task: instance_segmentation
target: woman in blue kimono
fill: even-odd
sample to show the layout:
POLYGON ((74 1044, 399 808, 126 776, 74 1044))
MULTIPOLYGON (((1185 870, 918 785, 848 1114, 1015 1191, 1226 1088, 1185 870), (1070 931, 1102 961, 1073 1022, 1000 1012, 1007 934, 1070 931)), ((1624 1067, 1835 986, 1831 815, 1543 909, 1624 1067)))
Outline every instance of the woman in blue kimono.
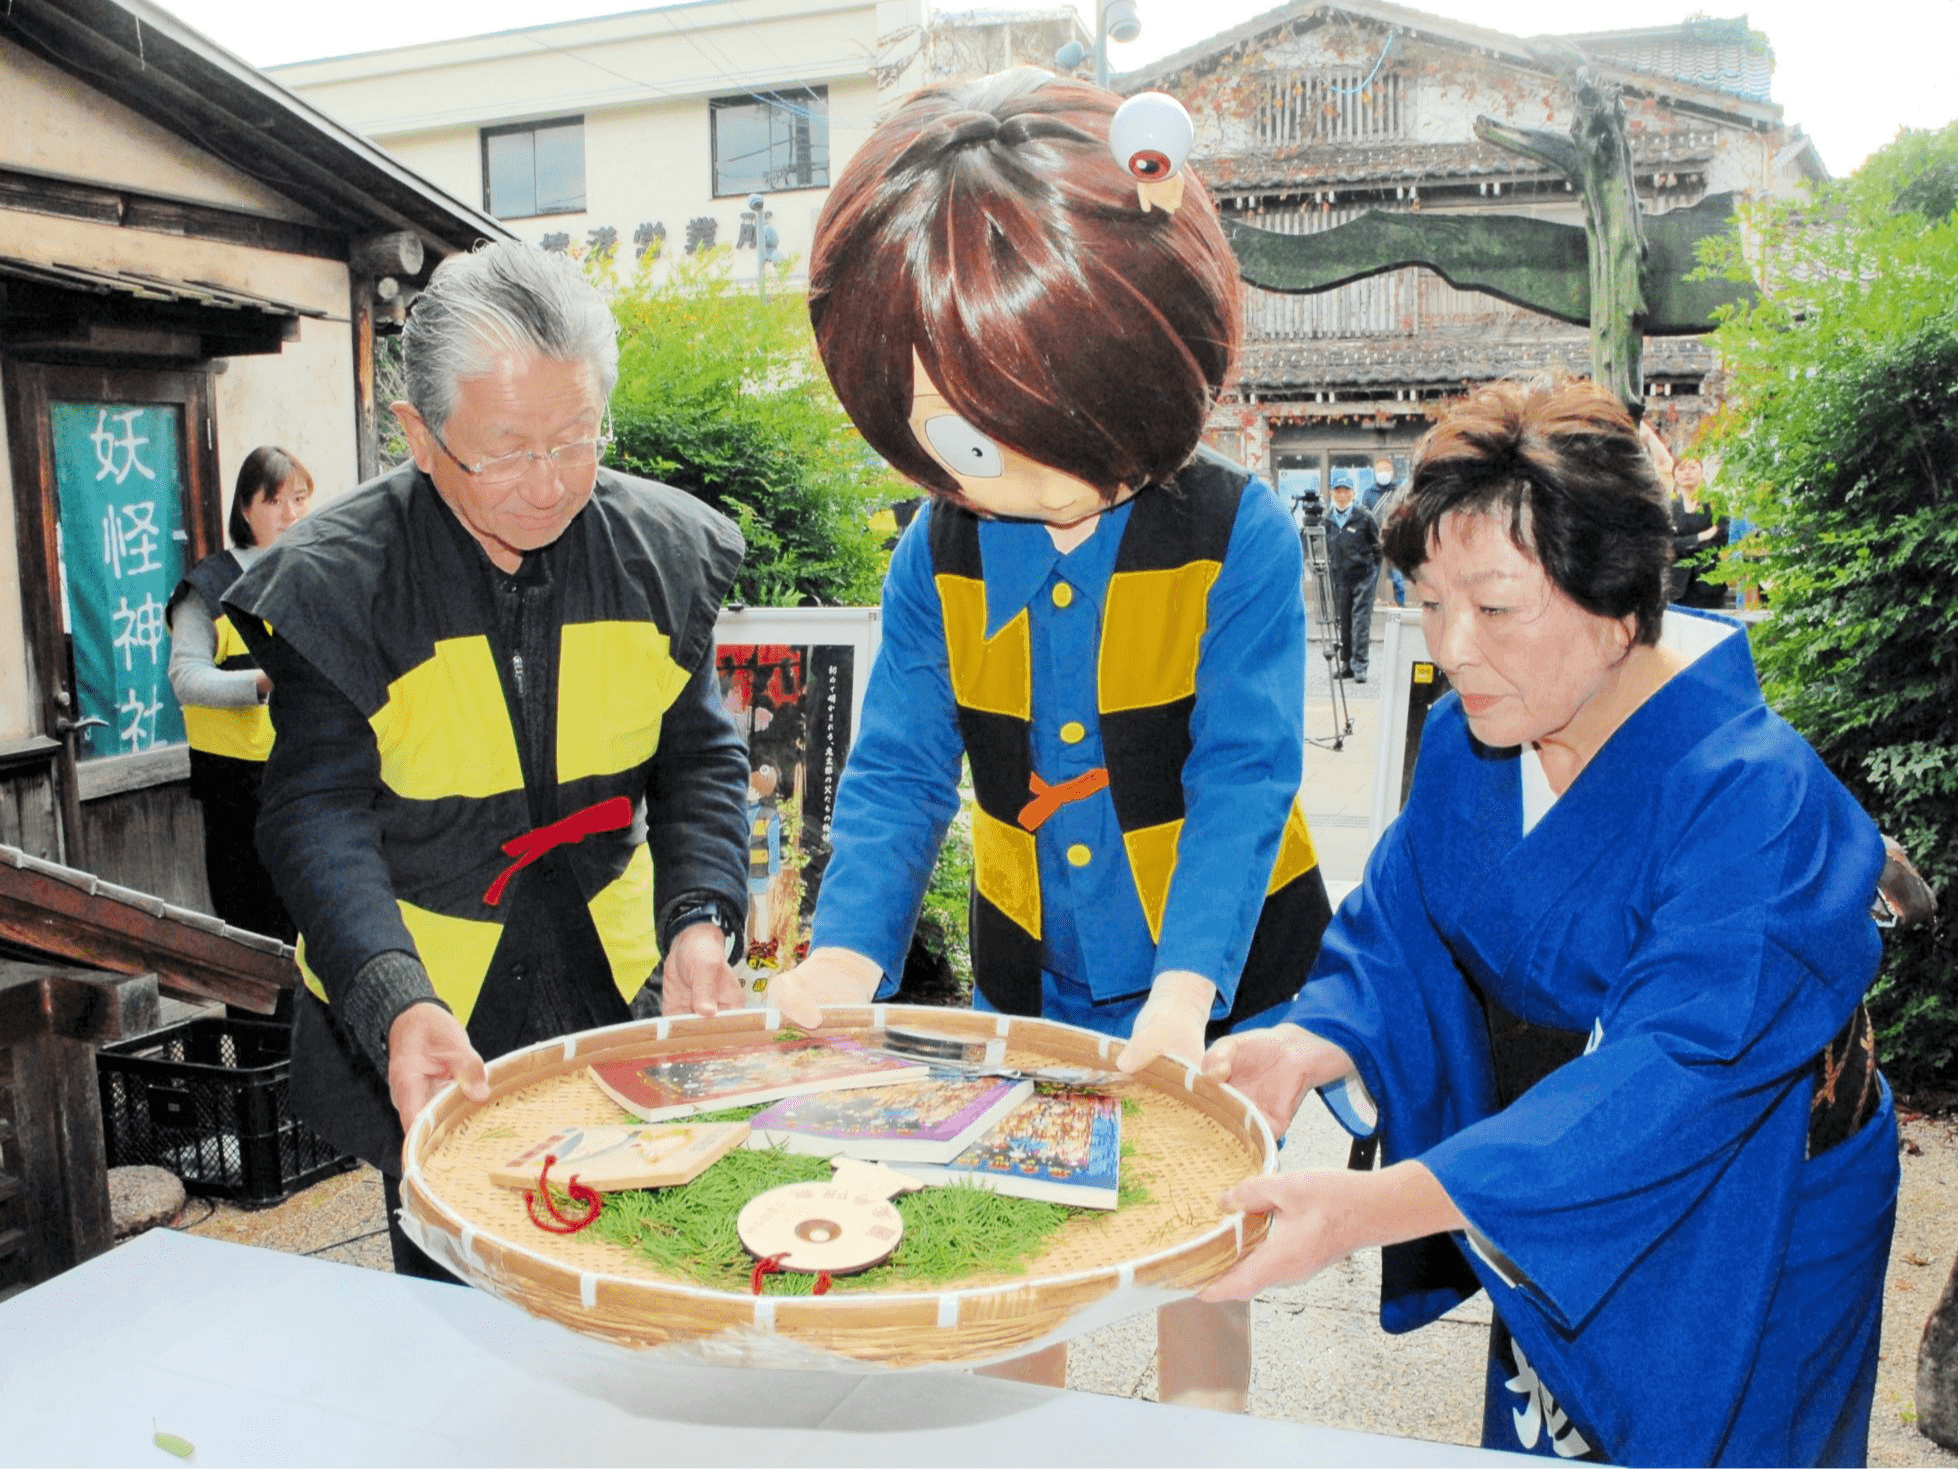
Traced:
POLYGON ((1204 1065, 1249 1093, 1278 1127, 1313 1087, 1350 1131, 1379 1137, 1383 1168, 1371 1173, 1302 1172, 1249 1181, 1226 1194, 1226 1207, 1273 1214, 1270 1238, 1206 1295, 1241 1300, 1371 1245, 1384 1251, 1382 1325, 1395 1332, 1427 1323, 1480 1287, 1495 1305, 1483 1438, 1486 1446, 1627 1463, 1845 1464, 1864 1462, 1897 1179, 1895 1120, 1861 1003, 1879 960, 1871 903, 1885 854, 1877 829, 1799 736, 1764 705, 1739 625, 1664 604, 1671 534, 1666 499, 1625 410, 1594 384, 1488 388, 1432 431, 1386 537, 1387 553, 1417 585, 1428 649, 1453 686, 1429 717, 1408 803, 1328 931, 1316 968, 1282 1025, 1220 1039, 1204 1065))

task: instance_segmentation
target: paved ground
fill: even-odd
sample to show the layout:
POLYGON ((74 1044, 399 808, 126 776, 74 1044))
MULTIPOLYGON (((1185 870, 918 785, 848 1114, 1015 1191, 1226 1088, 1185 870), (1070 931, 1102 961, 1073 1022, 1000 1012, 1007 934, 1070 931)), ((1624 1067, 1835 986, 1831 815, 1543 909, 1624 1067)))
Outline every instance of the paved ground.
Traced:
MULTIPOLYGON (((1406 1337, 1388 1337, 1377 1326, 1378 1252, 1368 1252, 1328 1270, 1305 1285, 1267 1293, 1255 1305, 1256 1349, 1251 1411, 1258 1416, 1446 1442, 1474 1443, 1479 1433, 1480 1394, 1488 1307, 1480 1297, 1441 1322, 1406 1337)), ((1958 1457, 1925 1440, 1912 1425, 1917 1344, 1925 1318, 1941 1292, 1958 1239, 1958 1121, 1911 1115, 1904 1122, 1903 1190, 1885 1300, 1884 1341, 1871 1445, 1871 1464, 1958 1466, 1958 1457)), ((1336 719, 1323 666, 1315 658, 1307 735, 1314 740, 1305 790, 1306 813, 1336 900, 1355 883, 1365 863, 1379 705, 1379 684, 1345 686, 1347 721, 1336 719)), ((316 1185, 275 1208, 250 1212, 193 1199, 179 1225, 197 1233, 384 1270, 389 1268, 377 1175, 365 1168, 316 1185)), ((1155 1318, 1146 1316, 1081 1337, 1070 1354, 1070 1387, 1144 1399, 1154 1397, 1155 1318)), ((1284 1168, 1343 1167, 1348 1140, 1313 1100, 1306 1101, 1281 1160, 1284 1168)))

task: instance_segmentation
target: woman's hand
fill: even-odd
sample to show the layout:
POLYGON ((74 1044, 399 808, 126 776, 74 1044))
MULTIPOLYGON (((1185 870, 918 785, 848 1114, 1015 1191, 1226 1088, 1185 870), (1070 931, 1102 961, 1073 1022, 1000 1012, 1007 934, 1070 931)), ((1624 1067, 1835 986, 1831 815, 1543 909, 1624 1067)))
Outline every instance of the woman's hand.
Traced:
POLYGON ((1344 1050, 1294 1024, 1286 1023, 1270 1029, 1254 1030, 1221 1037, 1203 1057, 1201 1072, 1213 1081, 1226 1082, 1245 1094, 1260 1110, 1275 1135, 1285 1133, 1306 1091, 1329 1083, 1354 1071, 1353 1062, 1344 1050))
POLYGON ((779 973, 770 982, 766 997, 788 1023, 807 1031, 822 1025, 824 1006, 866 1004, 873 998, 883 975, 880 967, 868 957, 840 947, 824 947, 811 950, 800 964, 779 973))
POLYGON ((1359 1249, 1395 1243, 1462 1228, 1465 1222, 1434 1176, 1419 1162, 1406 1162, 1378 1172, 1315 1170, 1248 1179, 1225 1192, 1219 1203, 1226 1213, 1271 1214, 1271 1226, 1265 1241, 1200 1294, 1204 1301, 1248 1300, 1269 1286, 1299 1283, 1359 1249))

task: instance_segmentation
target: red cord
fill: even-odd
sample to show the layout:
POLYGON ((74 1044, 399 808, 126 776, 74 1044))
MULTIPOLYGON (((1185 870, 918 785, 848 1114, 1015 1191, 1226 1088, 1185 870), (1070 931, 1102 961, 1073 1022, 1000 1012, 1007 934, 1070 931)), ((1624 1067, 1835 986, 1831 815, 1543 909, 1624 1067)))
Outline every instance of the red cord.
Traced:
POLYGON ((601 1196, 594 1190, 579 1183, 576 1174, 572 1175, 565 1187, 568 1195, 573 1202, 587 1205, 587 1211, 582 1219, 573 1219, 560 1212, 551 1196, 548 1184, 548 1171, 557 1161, 554 1155, 547 1155, 540 1171, 538 1190, 525 1192, 526 1211, 534 1225, 549 1232, 568 1235, 584 1229, 598 1218, 602 1208, 601 1196), (534 1203, 540 1195, 554 1224, 538 1217, 534 1203))
MULTIPOLYGON (((751 1293, 758 1295, 762 1293, 764 1276, 782 1271, 781 1263, 786 1257, 786 1252, 758 1260, 751 1274, 751 1293)), ((812 1294, 823 1295, 830 1290, 832 1282, 828 1271, 819 1271, 812 1294)))

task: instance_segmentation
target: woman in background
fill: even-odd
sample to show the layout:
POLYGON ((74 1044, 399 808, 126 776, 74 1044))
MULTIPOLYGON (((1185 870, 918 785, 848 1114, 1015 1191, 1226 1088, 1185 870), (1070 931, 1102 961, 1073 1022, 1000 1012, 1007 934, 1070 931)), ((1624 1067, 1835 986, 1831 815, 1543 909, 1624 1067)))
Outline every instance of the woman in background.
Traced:
POLYGON ((1717 516, 1700 501, 1705 469, 1698 458, 1685 458, 1675 461, 1670 506, 1673 528, 1674 561, 1669 590, 1671 600, 1682 606, 1716 610, 1728 605, 1725 585, 1707 580, 1704 574, 1718 565, 1719 551, 1729 543, 1730 520, 1717 516))
POLYGON ((270 685, 220 605, 223 595, 251 564, 311 507, 313 477, 293 455, 275 445, 254 448, 240 468, 227 525, 232 546, 200 560, 173 592, 167 612, 171 636, 170 683, 183 712, 191 754, 190 792, 202 807, 205 831, 205 862, 213 910, 230 925, 293 942, 296 930, 258 857, 254 839, 260 777, 274 737, 266 706, 270 685))

